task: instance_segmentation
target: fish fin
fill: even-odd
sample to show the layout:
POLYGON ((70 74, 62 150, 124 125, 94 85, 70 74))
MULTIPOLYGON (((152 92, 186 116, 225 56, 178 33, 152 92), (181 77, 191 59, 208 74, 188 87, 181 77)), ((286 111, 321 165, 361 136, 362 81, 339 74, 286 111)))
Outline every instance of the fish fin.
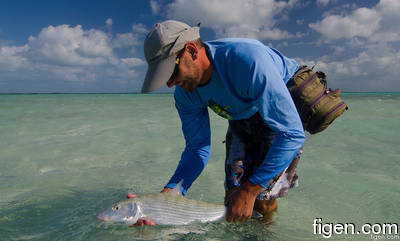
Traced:
POLYGON ((176 187, 173 189, 172 190, 170 193, 173 194, 178 194, 182 195, 182 185, 184 180, 182 179, 181 181, 177 183, 176 187))

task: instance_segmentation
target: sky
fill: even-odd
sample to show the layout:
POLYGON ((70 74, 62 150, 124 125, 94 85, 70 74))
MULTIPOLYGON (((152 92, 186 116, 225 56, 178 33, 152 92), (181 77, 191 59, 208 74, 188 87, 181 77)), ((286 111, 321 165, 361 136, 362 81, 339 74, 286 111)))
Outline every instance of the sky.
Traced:
MULTIPOLYGON (((258 39, 265 44, 277 49, 286 56, 325 72, 328 77, 328 86, 333 89, 339 88, 343 91, 352 92, 384 92, 400 91, 400 0, 135 0, 116 0, 112 1, 98 0, 40 0, 0 1, 0 93, 102 93, 139 92, 148 66, 143 56, 143 41, 155 23, 170 19, 180 20, 192 26, 202 23, 200 33, 203 41, 229 37, 242 37, 258 39)), ((164 86, 160 91, 173 91, 164 86)))

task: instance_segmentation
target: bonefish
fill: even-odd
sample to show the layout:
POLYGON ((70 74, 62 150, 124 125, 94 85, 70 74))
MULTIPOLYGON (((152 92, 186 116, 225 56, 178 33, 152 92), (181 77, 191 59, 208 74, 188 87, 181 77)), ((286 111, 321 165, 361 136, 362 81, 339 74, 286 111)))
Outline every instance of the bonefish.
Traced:
POLYGON ((129 225, 135 224, 138 219, 146 219, 151 220, 157 224, 166 225, 186 225, 195 222, 200 222, 202 223, 215 221, 225 216, 226 210, 224 205, 215 204, 189 199, 177 193, 160 193, 156 194, 150 194, 137 196, 120 202, 108 208, 96 216, 100 219, 107 222, 114 222, 125 223, 129 225))

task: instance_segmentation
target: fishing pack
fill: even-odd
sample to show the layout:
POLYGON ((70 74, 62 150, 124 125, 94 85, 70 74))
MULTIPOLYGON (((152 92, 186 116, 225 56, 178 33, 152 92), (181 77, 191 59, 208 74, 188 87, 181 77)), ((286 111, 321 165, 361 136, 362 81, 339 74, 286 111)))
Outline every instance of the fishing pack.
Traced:
POLYGON ((340 89, 332 90, 327 88, 326 74, 322 72, 313 72, 313 69, 306 66, 301 66, 287 84, 287 86, 293 99, 303 124, 304 129, 311 134, 315 134, 324 130, 349 107, 340 99, 340 89))

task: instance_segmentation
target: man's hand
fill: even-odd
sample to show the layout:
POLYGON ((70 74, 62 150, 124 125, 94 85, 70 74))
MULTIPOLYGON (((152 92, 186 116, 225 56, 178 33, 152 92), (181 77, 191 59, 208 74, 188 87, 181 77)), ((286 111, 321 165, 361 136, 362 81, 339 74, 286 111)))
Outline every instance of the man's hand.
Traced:
POLYGON ((250 219, 252 215, 254 204, 257 195, 263 188, 259 185, 254 184, 249 181, 241 186, 241 187, 232 193, 227 199, 227 205, 228 207, 226 217, 227 222, 241 222, 246 221, 250 219))
MULTIPOLYGON (((130 226, 130 227, 145 226, 154 226, 157 224, 153 222, 153 221, 145 219, 138 219, 138 220, 135 224, 131 225, 130 226)), ((173 189, 165 187, 161 192, 162 193, 167 193, 172 191, 173 189)), ((127 199, 135 197, 138 195, 132 194, 127 194, 126 197, 127 199)))
POLYGON ((168 193, 172 191, 173 189, 166 187, 160 192, 163 193, 168 193))

